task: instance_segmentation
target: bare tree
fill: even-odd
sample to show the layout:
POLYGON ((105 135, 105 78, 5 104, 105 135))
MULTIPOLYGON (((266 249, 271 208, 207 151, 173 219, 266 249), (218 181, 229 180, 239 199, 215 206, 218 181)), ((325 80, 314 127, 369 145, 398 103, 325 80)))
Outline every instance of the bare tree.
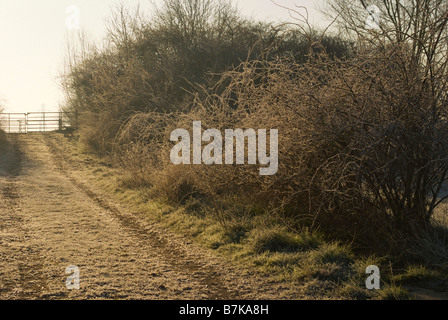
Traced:
POLYGON ((377 0, 369 2, 362 0, 332 0, 330 5, 335 13, 340 28, 346 31, 350 37, 356 38, 364 44, 368 43, 382 50, 388 45, 399 45, 408 47, 411 61, 411 71, 422 73, 425 80, 434 90, 440 93, 447 90, 442 79, 447 74, 448 24, 448 2, 444 0, 377 0), (373 26, 369 25, 369 21, 374 22, 373 26))
POLYGON ((355 100, 361 105, 377 101, 377 97, 382 95, 382 101, 376 106, 381 113, 391 112, 387 118, 380 117, 387 123, 366 123, 366 128, 376 128, 360 136, 367 138, 364 142, 369 144, 370 152, 365 147, 362 162, 366 171, 361 180, 363 184, 370 185, 372 204, 383 212, 393 216, 396 224, 417 234, 417 230, 428 225, 435 208, 443 199, 440 192, 447 178, 448 162, 444 135, 447 129, 448 49, 447 27, 448 19, 448 6, 446 1, 436 0, 381 0, 369 2, 362 0, 335 0, 330 2, 339 27, 349 37, 357 41, 358 56, 363 57, 364 63, 358 66, 366 73, 364 80, 377 90, 370 93, 370 97, 360 94, 356 84, 347 85, 355 100))

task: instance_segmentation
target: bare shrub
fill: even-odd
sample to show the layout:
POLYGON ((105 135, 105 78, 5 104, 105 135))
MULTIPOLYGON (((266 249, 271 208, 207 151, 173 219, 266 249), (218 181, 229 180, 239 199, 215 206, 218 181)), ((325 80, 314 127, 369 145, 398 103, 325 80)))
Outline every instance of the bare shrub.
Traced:
MULTIPOLYGON (((387 50, 376 52, 358 52, 356 57, 345 61, 329 59, 325 54, 314 56, 304 65, 288 60, 267 61, 262 59, 243 63, 235 70, 225 73, 217 87, 218 95, 211 94, 205 99, 197 99, 195 107, 188 113, 161 115, 139 115, 128 123, 120 137, 143 144, 148 153, 147 163, 153 163, 145 172, 155 172, 154 167, 159 169, 152 179, 152 185, 165 190, 171 188, 179 201, 179 191, 183 190, 181 197, 194 194, 205 195, 210 203, 214 205, 218 215, 222 215, 229 200, 244 204, 260 204, 273 214, 294 219, 297 223, 319 226, 338 236, 355 237, 362 242, 376 239, 386 247, 390 246, 384 239, 403 245, 407 239, 420 236, 429 225, 430 219, 440 201, 439 191, 446 178, 448 145, 445 138, 448 128, 443 105, 439 105, 435 114, 432 92, 424 85, 424 78, 409 78, 406 46, 390 46, 387 50), (279 130, 279 170, 275 176, 267 177, 258 175, 258 166, 244 165, 190 165, 177 167, 169 162, 169 133, 176 128, 190 128, 194 120, 202 120, 203 129, 216 128, 222 132, 229 128, 274 128, 279 130), (134 131, 139 138, 131 138, 134 131)), ((118 145, 127 145, 123 139, 118 145)))
POLYGON ((191 92, 197 83, 206 84, 214 74, 230 69, 253 52, 259 52, 263 45, 275 41, 268 24, 257 23, 242 17, 229 1, 193 0, 184 1, 176 0, 165 0, 160 9, 155 5, 152 16, 147 18, 138 10, 133 12, 123 6, 118 7, 108 23, 108 33, 103 46, 91 44, 82 36, 77 47, 71 44, 62 78, 62 84, 67 97, 65 109, 79 115, 81 137, 89 146, 104 154, 111 151, 114 138, 122 124, 135 112, 157 112, 186 111, 191 103, 191 92))

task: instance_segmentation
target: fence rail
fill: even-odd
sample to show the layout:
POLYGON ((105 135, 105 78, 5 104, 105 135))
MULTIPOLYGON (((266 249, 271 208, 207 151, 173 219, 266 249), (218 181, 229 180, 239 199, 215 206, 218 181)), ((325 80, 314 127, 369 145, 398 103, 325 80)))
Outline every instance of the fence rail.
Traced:
POLYGON ((39 132, 62 131, 66 127, 71 125, 70 115, 64 112, 28 112, 26 113, 0 113, 0 127, 8 133, 26 133, 39 132))

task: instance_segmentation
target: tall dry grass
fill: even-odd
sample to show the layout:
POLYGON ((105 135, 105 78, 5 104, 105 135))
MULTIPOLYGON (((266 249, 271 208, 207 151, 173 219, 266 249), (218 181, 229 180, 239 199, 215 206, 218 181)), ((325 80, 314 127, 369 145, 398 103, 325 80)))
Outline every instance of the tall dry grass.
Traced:
POLYGON ((385 250, 395 247, 402 248, 425 234, 439 198, 438 191, 445 179, 448 146, 445 138, 448 126, 443 105, 435 115, 431 103, 431 94, 421 81, 407 79, 406 48, 391 45, 385 52, 359 52, 356 58, 343 61, 331 59, 326 54, 312 55, 307 63, 301 65, 289 59, 246 61, 232 71, 224 73, 214 90, 219 94, 210 94, 204 99, 196 99, 194 107, 187 113, 140 113, 133 116, 121 129, 116 141, 117 151, 122 162, 135 178, 148 184, 156 194, 161 194, 173 201, 182 202, 191 197, 196 197, 213 206, 215 213, 221 221, 234 219, 229 210, 235 202, 251 208, 261 208, 264 213, 288 219, 294 226, 305 225, 323 228, 329 233, 346 239, 355 238, 359 245, 372 246, 385 250), (279 170, 275 176, 259 176, 259 165, 172 165, 169 155, 174 143, 169 141, 170 132, 180 127, 191 130, 193 121, 202 121, 203 130, 214 128, 222 132, 226 129, 279 129, 279 170))

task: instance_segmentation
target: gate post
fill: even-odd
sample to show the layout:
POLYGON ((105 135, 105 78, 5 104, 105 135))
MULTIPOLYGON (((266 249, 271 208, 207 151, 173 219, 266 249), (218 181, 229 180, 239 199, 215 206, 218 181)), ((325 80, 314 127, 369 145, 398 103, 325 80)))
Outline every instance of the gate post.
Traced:
POLYGON ((59 118, 58 123, 59 131, 62 132, 62 123, 63 125, 62 118, 62 112, 59 113, 59 118))

